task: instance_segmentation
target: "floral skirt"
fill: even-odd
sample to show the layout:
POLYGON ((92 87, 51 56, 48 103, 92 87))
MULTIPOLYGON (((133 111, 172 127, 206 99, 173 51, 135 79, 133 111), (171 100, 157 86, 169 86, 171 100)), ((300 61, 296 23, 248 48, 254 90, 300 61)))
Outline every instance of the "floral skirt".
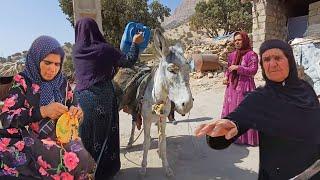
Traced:
POLYGON ((0 138, 0 176, 6 176, 17 177, 23 179, 29 178, 38 179, 89 179, 95 168, 95 163, 91 156, 85 149, 80 139, 62 145, 57 142, 54 137, 49 137, 45 139, 39 139, 37 133, 25 129, 19 130, 14 128, 9 130, 13 138, 8 138, 6 137, 0 138))

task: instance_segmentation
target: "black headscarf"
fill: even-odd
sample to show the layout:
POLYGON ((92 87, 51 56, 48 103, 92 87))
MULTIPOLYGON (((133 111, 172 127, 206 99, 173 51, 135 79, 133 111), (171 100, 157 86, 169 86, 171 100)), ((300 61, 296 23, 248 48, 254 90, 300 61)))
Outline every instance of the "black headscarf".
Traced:
POLYGON ((75 67, 76 87, 78 91, 85 89, 98 82, 105 79, 112 79, 114 72, 114 68, 122 55, 122 53, 116 49, 106 42, 103 36, 99 30, 97 23, 91 18, 83 18, 78 20, 75 27, 75 44, 73 50, 73 59, 75 67))
POLYGON ((299 79, 296 65, 291 46, 285 42, 280 40, 267 40, 260 46, 260 58, 265 51, 276 48, 282 50, 289 62, 289 76, 282 82, 273 82, 266 77, 261 61, 262 74, 266 81, 266 85, 257 89, 253 92, 249 93, 235 111, 229 114, 226 118, 230 119, 240 124, 245 127, 253 128, 270 135, 299 140, 320 144, 320 135, 319 131, 320 123, 320 108, 318 99, 312 87, 304 81, 299 79))
MULTIPOLYGON (((297 69, 296 64, 291 46, 287 43, 283 41, 279 40, 268 40, 263 43, 260 48, 260 59, 262 59, 262 55, 267 50, 274 48, 280 49, 284 53, 288 60, 289 64, 289 74, 287 78, 282 82, 274 82, 270 80, 266 77, 264 69, 262 68, 262 75, 266 81, 266 88, 273 88, 277 93, 276 95, 280 98, 299 107, 304 108, 315 108, 319 106, 319 102, 315 93, 312 87, 305 81, 298 78, 298 73, 297 69)), ((261 68, 262 66, 262 60, 260 62, 261 68)))

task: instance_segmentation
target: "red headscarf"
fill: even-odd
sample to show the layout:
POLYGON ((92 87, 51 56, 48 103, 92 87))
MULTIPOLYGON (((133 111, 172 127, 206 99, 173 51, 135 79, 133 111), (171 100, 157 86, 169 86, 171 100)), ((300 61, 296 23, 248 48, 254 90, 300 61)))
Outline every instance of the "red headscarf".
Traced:
MULTIPOLYGON (((237 35, 241 35, 242 39, 242 46, 241 48, 236 50, 236 58, 232 60, 232 65, 240 65, 242 60, 242 57, 248 52, 252 50, 252 48, 250 44, 250 40, 248 34, 246 32, 240 31, 242 32, 237 32, 234 34, 234 38, 237 35)), ((239 76, 237 72, 237 70, 234 70, 233 72, 232 70, 231 81, 234 86, 234 88, 236 88, 238 83, 239 76)))

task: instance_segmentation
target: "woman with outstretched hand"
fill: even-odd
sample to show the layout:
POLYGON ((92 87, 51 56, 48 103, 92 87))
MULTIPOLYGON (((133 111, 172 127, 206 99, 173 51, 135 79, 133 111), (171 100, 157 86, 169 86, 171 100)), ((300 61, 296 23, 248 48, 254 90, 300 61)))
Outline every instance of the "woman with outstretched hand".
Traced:
MULTIPOLYGON (((278 180, 289 179, 302 172, 316 161, 320 156, 320 134, 319 130, 320 124, 320 109, 319 102, 315 93, 311 86, 304 81, 299 79, 292 49, 289 44, 280 40, 267 40, 260 46, 260 63, 262 70, 263 76, 266 81, 266 85, 255 90, 247 95, 240 105, 232 112, 222 119, 215 120, 209 123, 200 125, 195 133, 197 137, 206 135, 208 145, 214 149, 222 149, 226 148, 240 136, 249 129, 254 129, 259 131, 260 154, 259 173, 259 180, 278 180)), ((320 179, 319 173, 311 179, 320 179)))

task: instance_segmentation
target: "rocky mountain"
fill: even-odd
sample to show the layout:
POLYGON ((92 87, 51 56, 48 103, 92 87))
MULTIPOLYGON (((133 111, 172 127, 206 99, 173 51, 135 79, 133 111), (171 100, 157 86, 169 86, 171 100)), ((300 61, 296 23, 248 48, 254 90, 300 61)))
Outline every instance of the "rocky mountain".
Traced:
POLYGON ((164 23, 163 21, 162 26, 166 29, 171 29, 176 27, 187 21, 191 15, 193 15, 195 11, 195 7, 198 2, 203 1, 204 0, 181 0, 181 2, 179 6, 178 6, 170 17, 165 18, 164 23))
MULTIPOLYGON (((0 57, 0 62, 9 61, 17 61, 25 59, 28 51, 27 50, 23 50, 25 51, 18 52, 11 55, 6 58, 4 57, 0 57)), ((67 58, 71 58, 72 52, 72 48, 73 44, 69 42, 65 42, 63 46, 62 46, 65 52, 66 59, 67 58)))

